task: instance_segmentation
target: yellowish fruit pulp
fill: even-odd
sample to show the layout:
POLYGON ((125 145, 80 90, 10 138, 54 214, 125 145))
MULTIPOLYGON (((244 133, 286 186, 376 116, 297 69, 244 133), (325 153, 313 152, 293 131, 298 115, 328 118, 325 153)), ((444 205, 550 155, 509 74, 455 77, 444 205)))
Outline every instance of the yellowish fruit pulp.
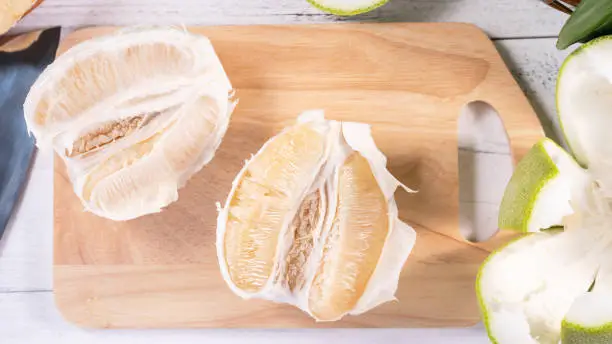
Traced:
MULTIPOLYGON (((90 201, 93 190, 98 184, 101 181, 107 177, 132 165, 146 155, 148 155, 153 149, 161 134, 156 135, 129 147, 111 156, 106 160, 100 164, 90 173, 84 186, 83 197, 86 201, 90 201)), ((112 201, 116 197, 120 197, 138 186, 138 178, 131 179, 128 186, 128 181, 124 180, 120 183, 106 192, 106 196, 112 201)))
POLYGON ((334 320, 353 309, 363 294, 380 258, 389 229, 388 204, 367 160, 358 153, 353 153, 340 168, 338 184, 338 204, 336 216, 324 249, 324 256, 309 294, 309 304, 311 312, 320 320, 334 320))
POLYGON ((211 118, 206 114, 217 114, 221 115, 217 106, 213 103, 212 99, 204 96, 199 98, 192 103, 186 105, 180 110, 181 114, 180 118, 172 123, 173 129, 166 137, 163 148, 165 156, 169 164, 174 171, 187 171, 193 162, 199 157, 209 144, 204 144, 213 136, 216 129, 215 124, 216 118, 211 118))
POLYGON ((37 5, 41 1, 29 0, 5 0, 0 2, 0 36, 6 32, 32 8, 37 5))
POLYGON ((153 43, 133 46, 117 52, 109 52, 101 51, 90 57, 77 62, 66 71, 53 87, 48 87, 36 107, 34 119, 37 125, 42 125, 67 120, 86 111, 100 102, 127 88, 148 82, 155 77, 171 76, 175 75, 188 74, 193 65, 193 57, 186 54, 177 47, 163 43, 153 43))
POLYGON ((312 176, 316 174, 325 152, 325 137, 305 123, 294 127, 281 134, 271 141, 262 152, 249 163, 235 191, 229 206, 228 218, 224 241, 226 261, 231 279, 238 288, 248 292, 256 292, 262 289, 269 279, 274 268, 279 236, 285 225, 286 219, 299 204, 294 204, 301 196, 296 192, 303 192, 312 176))

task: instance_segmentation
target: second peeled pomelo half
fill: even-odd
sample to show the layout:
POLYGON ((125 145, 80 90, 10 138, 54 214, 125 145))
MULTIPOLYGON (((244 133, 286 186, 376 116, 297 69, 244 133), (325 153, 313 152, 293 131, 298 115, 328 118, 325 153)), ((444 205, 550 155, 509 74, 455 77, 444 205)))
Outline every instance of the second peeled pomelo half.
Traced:
POLYGON ((245 299, 258 298, 291 304, 300 308, 318 321, 335 321, 346 315, 360 314, 394 298, 402 268, 416 240, 416 234, 411 227, 399 220, 393 193, 400 184, 386 169, 386 158, 376 147, 368 125, 327 120, 320 111, 303 113, 296 123, 269 140, 246 164, 236 178, 226 202, 218 217, 217 234, 217 252, 222 275, 233 292, 245 299))

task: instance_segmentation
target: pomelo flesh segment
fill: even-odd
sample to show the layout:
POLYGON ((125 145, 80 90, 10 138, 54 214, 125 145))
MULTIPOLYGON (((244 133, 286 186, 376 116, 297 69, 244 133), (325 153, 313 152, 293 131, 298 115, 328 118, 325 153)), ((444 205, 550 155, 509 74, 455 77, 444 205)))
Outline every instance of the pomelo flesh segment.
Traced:
POLYGON ((43 0, 0 0, 0 36, 8 31, 27 13, 34 7, 38 5, 43 0))
MULTIPOLYGON (((83 188, 83 197, 86 201, 90 201, 94 188, 102 181, 106 178, 120 171, 127 166, 131 166, 145 156, 151 153, 157 140, 158 140, 160 135, 157 135, 131 146, 110 157, 94 168, 86 178, 83 188)), ((161 173, 158 169, 156 172, 161 173)), ((118 193, 117 196, 121 197, 118 193)))
POLYGON ((325 151, 325 143, 323 135, 306 125, 297 125, 273 139, 265 149, 250 162, 238 185, 229 206, 229 212, 224 240, 225 250, 225 257, 232 282, 239 288, 247 292, 255 293, 263 288, 270 278, 275 265, 279 236, 291 212, 295 207, 296 193, 308 186, 308 182, 316 173, 325 151))
POLYGON ((389 229, 389 223, 387 202, 371 169, 367 160, 358 153, 352 153, 340 168, 339 177, 338 204, 336 218, 324 250, 323 258, 309 296, 310 311, 321 321, 335 320, 354 308, 365 289, 378 263, 389 229))
POLYGON ((163 43, 153 43, 137 46, 132 46, 122 51, 100 52, 89 58, 76 63, 68 69, 60 79, 56 80, 54 86, 46 91, 41 98, 36 109, 35 122, 39 125, 51 125, 47 122, 60 122, 65 121, 86 111, 101 101, 121 92, 125 92, 131 88, 139 86, 156 78, 160 81, 173 75, 187 75, 192 69, 194 64, 193 57, 182 52, 179 47, 174 46, 163 43))

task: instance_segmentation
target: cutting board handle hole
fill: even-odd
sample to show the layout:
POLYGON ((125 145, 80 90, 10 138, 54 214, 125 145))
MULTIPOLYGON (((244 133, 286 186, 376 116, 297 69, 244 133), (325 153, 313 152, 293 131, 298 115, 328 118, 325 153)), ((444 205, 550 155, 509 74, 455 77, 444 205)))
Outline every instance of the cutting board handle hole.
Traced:
POLYGON ((479 242, 486 241, 497 233, 497 215, 505 187, 511 176, 513 168, 508 136, 498 112, 489 103, 481 101, 474 101, 467 104, 462 108, 458 122, 458 162, 459 184, 459 229, 462 236, 467 240, 473 242, 479 242))

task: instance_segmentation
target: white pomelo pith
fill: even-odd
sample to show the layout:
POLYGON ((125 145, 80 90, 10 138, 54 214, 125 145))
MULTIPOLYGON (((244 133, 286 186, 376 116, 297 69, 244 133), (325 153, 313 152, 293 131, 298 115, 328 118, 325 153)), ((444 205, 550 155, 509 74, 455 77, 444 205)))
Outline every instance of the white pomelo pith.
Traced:
POLYGON ((499 229, 509 229, 524 232, 535 232, 552 227, 561 225, 563 217, 572 213, 570 201, 574 195, 585 192, 590 184, 590 180, 586 172, 559 146, 549 139, 543 139, 532 147, 525 157, 520 161, 507 186, 500 206, 499 229))
POLYGON ((609 129, 612 123, 612 72, 609 61, 612 56, 612 37, 604 37, 587 44, 572 54, 563 65, 558 82, 557 98, 560 121, 568 143, 576 159, 586 170, 579 167, 568 154, 548 140, 537 143, 519 164, 506 190, 500 210, 499 228, 533 232, 496 251, 485 261, 479 273, 476 288, 487 331, 492 342, 499 344, 595 344, 612 343, 612 222, 612 149, 609 144, 609 129), (547 231, 543 229, 561 224, 562 230, 547 231))
POLYGON ((612 343, 612 291, 606 292, 588 292, 576 300, 563 322, 562 339, 562 344, 605 344, 612 343))
POLYGON ((322 10, 333 14, 349 16, 368 12, 377 8, 387 3, 389 0, 308 0, 312 5, 322 10))
POLYGON ((600 268, 597 278, 591 291, 586 293, 575 300, 562 323, 562 344, 603 344, 612 343, 612 255, 608 254, 605 268, 600 268))
POLYGON ((503 344, 529 343, 556 344, 560 342, 562 322, 575 300, 588 291, 606 257, 606 253, 612 249, 612 234, 606 226, 590 226, 592 225, 553 233, 533 233, 510 244, 491 255, 482 267, 477 280, 477 291, 484 320, 489 336, 494 343, 503 344))
POLYGON ((578 162, 585 166, 591 167, 591 163, 612 158, 612 147, 609 143, 612 124, 612 66, 609 61, 612 57, 612 35, 593 40, 575 51, 566 59, 560 70, 557 85, 557 106, 560 123, 568 144, 578 162))

